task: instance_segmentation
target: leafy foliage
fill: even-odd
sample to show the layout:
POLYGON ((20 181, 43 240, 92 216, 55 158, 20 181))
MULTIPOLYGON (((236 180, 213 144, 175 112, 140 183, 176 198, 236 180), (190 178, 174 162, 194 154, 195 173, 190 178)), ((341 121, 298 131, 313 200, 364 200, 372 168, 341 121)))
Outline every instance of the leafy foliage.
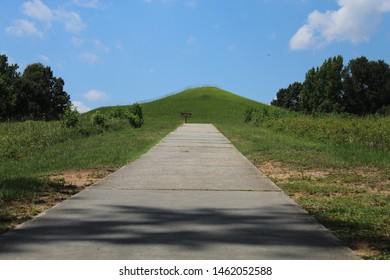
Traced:
POLYGON ((0 120, 5 119, 9 119, 13 111, 14 106, 16 101, 15 92, 16 82, 19 77, 19 73, 17 71, 18 67, 16 64, 10 65, 8 63, 8 58, 4 55, 0 55, 0 120))
POLYGON ((39 120, 58 120, 71 105, 70 101, 70 97, 64 90, 64 79, 55 77, 50 67, 37 63, 31 64, 26 67, 22 75, 17 72, 18 64, 9 65, 7 55, 0 55, 0 120, 24 120, 28 119, 39 120))
POLYGON ((277 94, 277 98, 270 103, 275 106, 281 107, 292 110, 293 111, 298 111, 302 108, 300 108, 301 100, 301 92, 303 88, 303 87, 302 83, 296 82, 290 85, 289 85, 287 89, 280 89, 277 94))
POLYGON ((106 123, 106 117, 103 115, 98 111, 96 111, 92 117, 92 123, 97 126, 104 127, 105 127, 106 123))
POLYGON ((132 105, 130 109, 130 113, 128 113, 127 118, 131 125, 135 128, 140 128, 143 124, 144 121, 143 116, 142 106, 140 104, 136 103, 132 105))
POLYGON ((296 82, 292 84, 286 89, 280 89, 271 104, 291 110, 296 111, 302 111, 308 113, 320 113, 343 112, 358 115, 363 115, 379 113, 386 114, 388 105, 390 107, 390 66, 381 60, 375 61, 370 61, 364 57, 351 60, 345 68, 343 65, 343 60, 342 56, 336 56, 325 61, 321 67, 313 68, 308 71, 303 84, 296 82))
POLYGON ((113 110, 110 114, 110 117, 114 118, 125 119, 129 122, 131 126, 135 128, 139 128, 143 125, 144 121, 142 106, 140 104, 136 103, 132 105, 127 107, 118 107, 113 110))
POLYGON ((69 128, 71 127, 75 127, 79 124, 80 120, 80 113, 74 108, 68 108, 70 107, 66 108, 63 118, 62 119, 62 120, 65 126, 69 128))
POLYGON ((364 57, 351 60, 346 68, 343 81, 344 91, 345 111, 354 114, 363 115, 381 112, 382 108, 390 106, 390 67, 383 61, 369 61, 364 57))

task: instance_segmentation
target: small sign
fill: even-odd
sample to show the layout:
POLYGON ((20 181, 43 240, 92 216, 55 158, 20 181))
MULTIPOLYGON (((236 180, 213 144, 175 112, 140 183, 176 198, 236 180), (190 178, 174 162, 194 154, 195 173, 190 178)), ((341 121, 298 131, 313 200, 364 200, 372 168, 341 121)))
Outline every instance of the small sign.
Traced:
POLYGON ((185 118, 185 123, 187 123, 188 118, 191 118, 192 117, 192 113, 188 112, 184 112, 180 114, 182 115, 181 116, 185 118))

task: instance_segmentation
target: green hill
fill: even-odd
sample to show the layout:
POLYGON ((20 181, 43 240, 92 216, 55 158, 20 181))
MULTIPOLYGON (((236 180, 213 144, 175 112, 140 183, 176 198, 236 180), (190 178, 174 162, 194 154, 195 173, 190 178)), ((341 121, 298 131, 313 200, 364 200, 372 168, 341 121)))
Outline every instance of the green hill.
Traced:
MULTIPOLYGON (((181 112, 189 112, 193 115, 188 121, 194 123, 234 123, 243 121, 245 110, 249 107, 256 107, 267 106, 260 103, 220 89, 215 87, 201 87, 188 89, 151 102, 143 103, 142 106, 144 111, 145 125, 154 125, 151 123, 160 122, 167 124, 173 123, 177 126, 185 120, 181 116, 181 112)), ((87 113, 90 115, 98 111, 108 116, 114 109, 127 106, 113 106, 107 107, 99 108, 87 113)))
POLYGON ((244 113, 246 108, 252 106, 262 106, 261 104, 255 101, 247 99, 229 92, 213 87, 202 87, 187 90, 155 101, 143 104, 145 112, 145 116, 151 116, 166 119, 180 119, 180 114, 183 112, 192 112, 192 117, 189 122, 198 123, 226 123, 235 122, 243 120, 244 113))

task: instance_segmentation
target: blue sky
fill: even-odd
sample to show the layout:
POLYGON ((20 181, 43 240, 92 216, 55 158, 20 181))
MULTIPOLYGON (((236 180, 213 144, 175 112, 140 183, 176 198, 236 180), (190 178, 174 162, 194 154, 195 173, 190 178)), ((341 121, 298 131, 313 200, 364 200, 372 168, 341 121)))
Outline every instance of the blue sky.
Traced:
POLYGON ((217 86, 245 97, 269 104, 279 89, 297 81, 303 81, 306 73, 312 66, 320 66, 326 58, 341 54, 346 62, 361 55, 373 60, 382 59, 390 64, 390 0, 189 0, 60 0, 56 1, 40 0, 2 0, 2 16, 0 20, 0 53, 7 55, 11 63, 18 63, 21 72, 26 65, 37 62, 50 66, 56 76, 65 79, 65 88, 80 111, 106 105, 128 104, 153 99, 191 87, 207 85, 217 86))

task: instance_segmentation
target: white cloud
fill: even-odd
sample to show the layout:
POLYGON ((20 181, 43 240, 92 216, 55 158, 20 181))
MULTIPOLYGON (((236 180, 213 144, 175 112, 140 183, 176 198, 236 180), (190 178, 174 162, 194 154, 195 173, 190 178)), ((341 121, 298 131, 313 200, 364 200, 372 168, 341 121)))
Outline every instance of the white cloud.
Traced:
POLYGON ((85 39, 74 37, 71 40, 73 46, 79 47, 86 44, 89 45, 93 46, 94 49, 101 52, 106 53, 107 53, 110 51, 110 47, 109 47, 103 43, 98 39, 85 39))
POLYGON ((30 21, 22 19, 14 20, 14 21, 12 25, 5 28, 6 32, 7 33, 13 36, 20 37, 25 36, 29 36, 41 38, 43 37, 43 33, 42 32, 38 30, 34 23, 30 21))
POLYGON ((80 15, 75 12, 70 12, 60 9, 55 11, 56 18, 64 24, 65 30, 71 33, 78 33, 85 29, 86 27, 80 16, 80 15))
POLYGON ((47 56, 43 54, 38 54, 37 57, 42 61, 46 63, 49 63, 50 62, 50 58, 47 56))
POLYGON ((186 53, 193 55, 195 55, 199 54, 198 41, 199 40, 195 37, 191 35, 189 37, 188 35, 186 42, 188 46, 186 50, 186 53))
POLYGON ((165 5, 169 5, 174 3, 176 0, 161 0, 161 3, 165 5))
POLYGON ((86 8, 98 8, 102 5, 101 4, 99 0, 73 0, 73 3, 78 6, 86 8))
POLYGON ((95 53, 91 52, 85 52, 80 55, 80 59, 84 62, 89 64, 92 65, 96 64, 98 62, 99 58, 95 53))
POLYGON ((198 1, 196 0, 188 0, 187 2, 187 6, 194 8, 196 8, 198 5, 198 1))
POLYGON ((91 49, 90 51, 86 51, 80 54, 79 56, 80 60, 88 64, 93 65, 100 61, 99 56, 100 55, 106 54, 110 52, 110 48, 104 44, 98 39, 92 39, 94 40, 77 38, 73 37, 71 41, 74 46, 79 47, 86 45, 91 49))
POLYGON ((94 89, 89 91, 83 95, 87 100, 92 101, 106 100, 109 99, 109 96, 105 93, 101 91, 95 90, 94 89))
POLYGON ((54 14, 51 9, 42 2, 42 1, 38 0, 34 0, 32 1, 26 2, 22 4, 22 12, 27 15, 33 18, 41 21, 45 21, 49 22, 53 20, 54 18, 54 14))
POLYGON ((79 113, 83 113, 87 112, 91 110, 92 109, 88 107, 81 102, 79 101, 73 101, 72 103, 79 113))
POLYGON ((46 29, 50 28, 53 22, 60 22, 64 27, 67 32, 74 33, 78 33, 85 29, 86 26, 79 14, 75 12, 62 9, 61 8, 53 9, 44 4, 41 0, 33 0, 22 3, 22 13, 30 18, 30 20, 22 19, 15 20, 12 25, 6 28, 7 33, 17 36, 30 36, 43 37, 43 32, 39 30, 36 26, 37 21, 46 23, 46 29), (32 20, 36 22, 30 21, 32 20))
POLYGON ((290 48, 294 50, 303 49, 309 49, 307 48, 315 47, 316 44, 313 31, 311 29, 308 25, 305 25, 301 27, 291 39, 290 42, 290 48))
MULTIPOLYGON (((177 1, 175 0, 159 0, 160 3, 164 5, 171 5, 175 3, 177 1)), ((145 3, 150 4, 154 1, 152 0, 141 0, 145 3)), ((198 2, 195 0, 189 0, 189 2, 198 2)))
POLYGON ((92 39, 92 43, 95 48, 96 49, 105 53, 108 53, 110 50, 110 48, 104 44, 98 39, 94 39, 93 41, 92 39))
POLYGON ((79 46, 83 45, 85 41, 84 39, 73 37, 71 40, 71 41, 73 45, 78 47, 79 46))
POLYGON ((299 28, 290 41, 290 48, 293 50, 318 48, 323 47, 333 42, 344 41, 348 41, 355 44, 367 41, 369 41, 380 22, 382 13, 390 12, 390 0, 336 0, 340 7, 337 11, 332 10, 322 13, 316 10, 309 15, 306 24, 299 28))

